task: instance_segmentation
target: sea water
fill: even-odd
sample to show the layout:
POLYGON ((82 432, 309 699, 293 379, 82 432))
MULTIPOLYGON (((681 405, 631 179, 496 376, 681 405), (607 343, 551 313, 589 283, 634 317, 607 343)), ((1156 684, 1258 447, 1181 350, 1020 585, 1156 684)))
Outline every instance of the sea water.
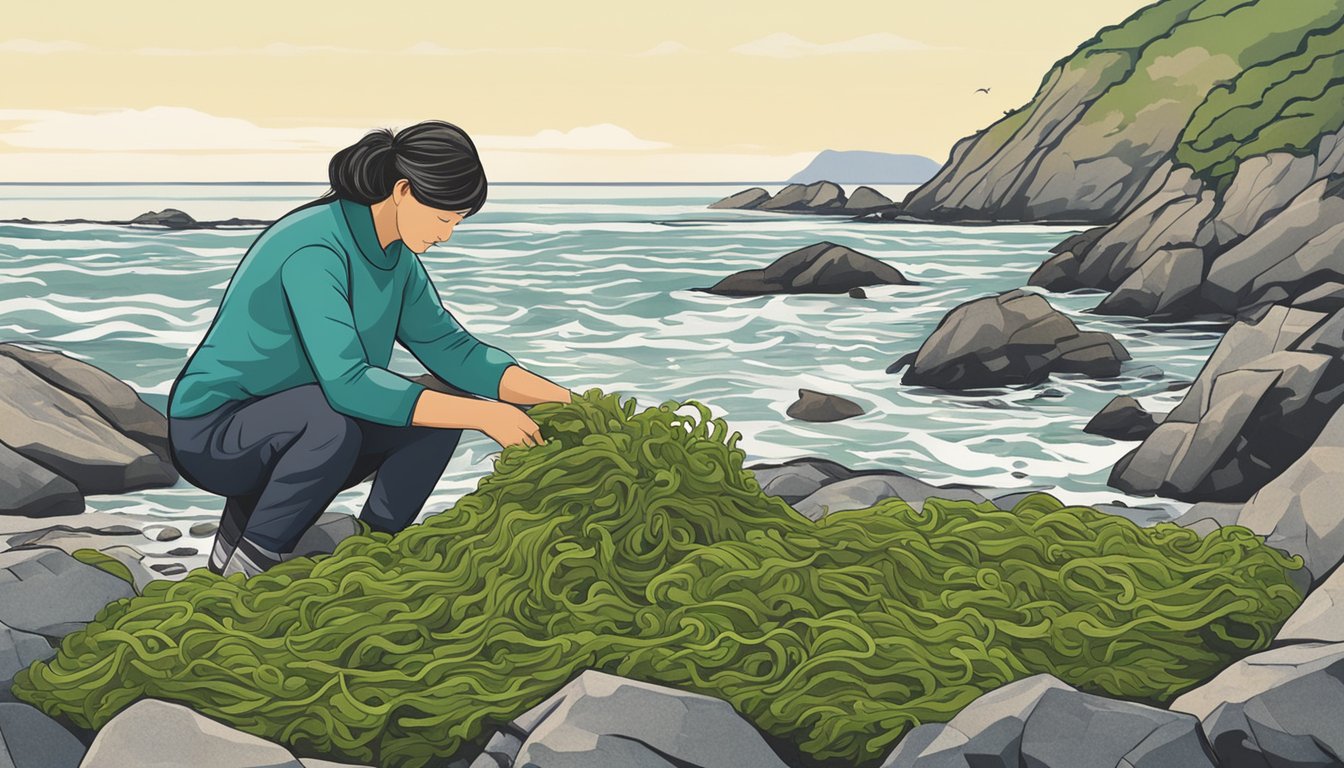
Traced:
MULTIPOLYGON (((1082 329, 1114 333, 1134 356, 1117 379, 1058 374, 1038 386, 955 393, 903 385, 887 365, 919 347, 949 310, 969 300, 1021 287, 1053 246, 1080 228, 1051 226, 947 226, 855 221, 842 217, 708 209, 709 204, 752 184, 723 185, 492 185, 485 209, 456 228, 452 239, 421 255, 448 310, 478 338, 508 351, 529 369, 578 393, 595 386, 636 398, 641 408, 694 398, 740 433, 748 464, 819 455, 858 469, 893 468, 937 484, 955 482, 1006 489, 1048 488, 1067 503, 1127 503, 1144 524, 1167 519, 1189 505, 1127 496, 1105 485, 1112 465, 1137 444, 1084 433, 1083 426, 1114 396, 1128 393, 1157 413, 1172 409, 1221 337, 1222 327, 1207 323, 1168 324, 1090 314, 1102 293, 1045 294, 1082 329), (919 285, 868 287, 866 300, 827 294, 724 297, 692 291, 822 240, 882 259, 919 285), (856 400, 866 413, 837 422, 809 423, 785 415, 802 387, 856 400)), ((261 227, 175 231, 139 226, 0 223, 0 338, 60 351, 120 377, 161 412, 174 379, 211 322, 229 278, 261 227)), ((169 206, 200 219, 274 218, 326 191, 316 184, 57 185, 0 185, 0 218, 121 220, 169 206)), ((223 500, 182 481, 172 488, 87 497, 88 508, 177 525, 217 519, 223 500)), ((481 433, 468 430, 421 517, 444 510, 489 472, 500 446, 481 433)), ((331 508, 357 514, 370 487, 363 483, 339 495, 331 508)), ((397 347, 390 367, 409 376, 424 372, 412 355, 397 347)), ((912 187, 877 187, 898 200, 912 187)))

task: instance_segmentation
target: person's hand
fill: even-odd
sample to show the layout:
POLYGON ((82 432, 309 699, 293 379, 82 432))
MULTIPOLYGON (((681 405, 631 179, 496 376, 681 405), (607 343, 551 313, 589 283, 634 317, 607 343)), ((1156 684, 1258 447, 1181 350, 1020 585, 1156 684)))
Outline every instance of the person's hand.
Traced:
POLYGON ((483 408, 478 429, 497 442, 504 448, 519 444, 530 446, 544 444, 539 427, 525 412, 509 403, 501 402, 490 402, 483 408))

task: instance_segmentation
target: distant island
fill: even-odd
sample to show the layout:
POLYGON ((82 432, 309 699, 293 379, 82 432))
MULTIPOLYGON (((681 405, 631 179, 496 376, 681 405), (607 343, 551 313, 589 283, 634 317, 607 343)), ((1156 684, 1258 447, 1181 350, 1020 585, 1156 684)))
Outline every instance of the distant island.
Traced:
POLYGON ((788 183, 809 184, 824 180, 840 183, 895 184, 921 184, 933 178, 941 168, 940 164, 929 158, 918 155, 889 153, 870 151, 841 151, 828 149, 821 152, 805 168, 788 179, 788 183))

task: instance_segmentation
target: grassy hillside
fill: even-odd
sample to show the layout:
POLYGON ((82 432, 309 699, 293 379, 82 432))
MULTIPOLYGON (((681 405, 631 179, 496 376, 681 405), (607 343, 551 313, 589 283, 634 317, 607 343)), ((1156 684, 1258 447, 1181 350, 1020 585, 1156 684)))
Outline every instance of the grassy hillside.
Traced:
POLYGON ((387 766, 424 766, 544 700, 581 669, 590 668, 715 695, 815 765, 874 766, 910 726, 947 720, 983 691, 1044 671, 1086 690, 1154 702, 1166 701, 1250 652, 1263 648, 1301 600, 1287 572, 1299 566, 1244 528, 1227 527, 1203 537, 1170 523, 1149 528, 1036 493, 1007 512, 982 503, 929 501, 919 513, 897 498, 813 522, 760 489, 726 423, 692 400, 699 422, 671 402, 636 413, 635 402, 591 390, 573 404, 542 404, 531 411, 548 443, 504 450, 490 475, 452 508, 394 536, 375 532, 346 539, 331 556, 290 560, 257 577, 222 579, 200 568, 181 581, 154 580, 141 596, 109 604, 87 628, 65 637, 57 656, 19 673, 13 689, 20 698, 94 728, 141 696, 178 701, 243 730, 289 745, 298 755, 329 755, 387 766))

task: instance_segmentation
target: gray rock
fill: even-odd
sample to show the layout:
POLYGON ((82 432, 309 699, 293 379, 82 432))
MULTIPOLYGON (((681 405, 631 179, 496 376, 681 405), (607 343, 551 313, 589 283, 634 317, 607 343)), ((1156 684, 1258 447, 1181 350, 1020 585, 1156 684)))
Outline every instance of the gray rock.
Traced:
POLYGON ((826 459, 814 457, 804 457, 790 460, 781 464, 756 464, 746 468, 753 472, 764 493, 780 497, 786 502, 792 504, 803 499, 825 485, 840 479, 851 477, 855 473, 842 465, 826 459))
POLYGON ((162 542, 174 541, 182 537, 181 531, 173 525, 165 525, 154 534, 154 540, 162 542))
POLYGON ((1337 766, 1344 751, 1344 722, 1339 715, 1344 709, 1344 646, 1336 644, 1303 643, 1272 649, 1238 661, 1207 683, 1177 698, 1170 707, 1173 711, 1189 713, 1201 719, 1205 732, 1221 766, 1337 766))
POLYGON ((214 535, 220 526, 217 522, 207 521, 194 523, 188 528, 190 535, 197 537, 202 537, 214 535))
POLYGON ((936 486, 894 470, 856 472, 851 478, 833 481, 792 505, 800 513, 812 520, 818 520, 830 513, 871 507, 883 499, 898 497, 917 510, 921 510, 925 499, 932 498, 969 501, 979 503, 987 501, 980 493, 966 488, 936 486))
POLYGON ((0 441, 28 459, 68 479, 84 494, 113 493, 171 485, 179 479, 174 468, 146 447, 132 440, 110 425, 82 400, 49 383, 10 357, 0 355, 0 379, 7 383, 0 395, 0 441))
POLYGON ((38 709, 27 704, 15 702, 0 702, 0 764, 17 768, 78 768, 85 753, 84 745, 70 732, 38 709))
POLYGON ((844 206, 845 210, 862 211, 894 205, 893 201, 871 187, 865 186, 858 186, 850 195, 848 200, 844 206))
POLYGON ((847 200, 842 188, 830 181, 819 181, 809 185, 797 184, 788 185, 770 199, 762 202, 756 207, 760 210, 798 210, 802 211, 834 209, 843 209, 847 200))
POLYGON ((526 735, 514 765, 553 768, 666 768, 671 765, 686 768, 787 768, 752 725, 740 717, 728 703, 708 696, 624 678, 587 669, 551 697, 514 720, 513 729, 526 735))
POLYGON ((920 349, 903 376, 902 383, 952 389, 964 389, 1041 383, 1053 372, 1081 372, 1100 377, 1117 375, 1122 361, 1131 357, 1110 334, 1080 331, 1070 319, 1037 294, 1016 290, 999 295, 977 299, 960 305, 947 314, 920 349))
POLYGON ((155 578, 155 574, 144 564, 145 555, 134 547, 126 545, 101 546, 98 550, 115 559, 127 567, 131 574, 133 586, 137 594, 141 593, 146 585, 155 578))
POLYGON ((867 295, 862 287, 854 287, 849 290, 847 295, 851 298, 867 299, 867 295))
POLYGON ((1094 310, 1099 314, 1122 315, 1159 318, 1173 316, 1187 316, 1196 312, 1202 307, 1192 300, 1198 297, 1204 270, 1204 253, 1196 248, 1174 248, 1157 251, 1118 285, 1094 310))
POLYGON ((79 768, 120 768, 149 765, 148 760, 172 759, 172 764, 196 768, 240 768, 244 767, 287 768, 304 768, 302 763, 283 747, 248 733, 234 729, 179 704, 149 698, 137 700, 101 727, 79 768))
POLYGON ((84 511, 83 497, 73 484, 42 466, 33 462, 0 443, 0 513, 35 517, 74 514, 84 511))
POLYGON ((1117 396, 1092 418, 1084 428, 1085 432, 1113 438, 1119 440, 1141 440, 1151 434, 1157 425, 1157 420, 1131 396, 1117 396))
POLYGON ((166 417, 143 401, 135 391, 126 383, 97 367, 56 352, 28 349, 12 343, 0 343, 0 354, 10 357, 55 386, 81 399, 111 425, 133 440, 147 447, 165 461, 169 461, 167 426, 166 417))
POLYGON ((1336 569, 1329 574, 1306 598, 1283 625, 1275 638, 1274 645, 1305 642, 1340 643, 1344 649, 1344 570, 1336 569))
POLYGON ((0 701, 16 701, 11 692, 13 678, 19 671, 28 667, 33 662, 47 659, 56 655, 56 650, 44 636, 19 630, 0 624, 0 701))
POLYGON ((1157 494, 1189 501, 1244 502, 1306 452, 1332 414, 1344 403, 1344 358, 1332 349, 1334 334, 1344 332, 1344 320, 1302 310, 1274 306, 1256 323, 1239 322, 1228 331, 1183 399, 1138 447, 1115 464, 1109 484, 1134 495, 1157 494))
POLYGON ((42 547, 0 552, 0 622, 9 627, 58 640, 94 619, 97 613, 110 602, 135 596, 134 587, 122 579, 98 568, 85 564, 60 549, 42 547))
POLYGON ((150 565, 150 568, 157 572, 166 576, 172 576, 185 574, 188 570, 184 564, 177 562, 171 562, 169 563, 154 563, 150 565))
POLYGON ((722 199, 708 206, 713 209, 751 209, 756 208, 770 199, 770 195, 764 188, 754 187, 722 199))
POLYGON ((144 213, 131 220, 131 224, 163 226, 171 229, 192 228, 197 227, 197 222, 190 216, 181 210, 170 208, 166 208, 161 211, 152 211, 144 213))
POLYGON ((1199 721, 1189 715, 1073 691, 1055 688, 1045 692, 1027 719, 1021 736, 1021 756, 1023 768, 1177 768, 1213 768, 1216 764, 1200 729, 1199 721))
POLYGON ((814 422, 831 422, 862 415, 865 411, 858 403, 842 397, 809 389, 800 388, 798 399, 787 407, 786 414, 792 418, 814 422))
POLYGON ((286 553, 282 559, 287 560, 298 557, 331 554, 340 543, 349 537, 358 534, 361 530, 358 520, 354 515, 337 512, 324 512, 319 518, 303 535, 290 553, 286 553))
POLYGON ((697 290, 724 296, 749 296, 783 293, 845 293, 855 287, 877 285, 911 285, 900 272, 880 261, 827 240, 787 253, 763 269, 751 269, 729 275, 711 287, 697 290))
POLYGON ((893 752, 886 757, 881 768, 1005 768, 1018 768, 1022 734, 1026 721, 1046 693, 1052 690, 1074 691, 1074 689, 1050 675, 1041 674, 1013 682, 983 694, 961 711, 949 723, 923 725, 906 734, 893 752))

